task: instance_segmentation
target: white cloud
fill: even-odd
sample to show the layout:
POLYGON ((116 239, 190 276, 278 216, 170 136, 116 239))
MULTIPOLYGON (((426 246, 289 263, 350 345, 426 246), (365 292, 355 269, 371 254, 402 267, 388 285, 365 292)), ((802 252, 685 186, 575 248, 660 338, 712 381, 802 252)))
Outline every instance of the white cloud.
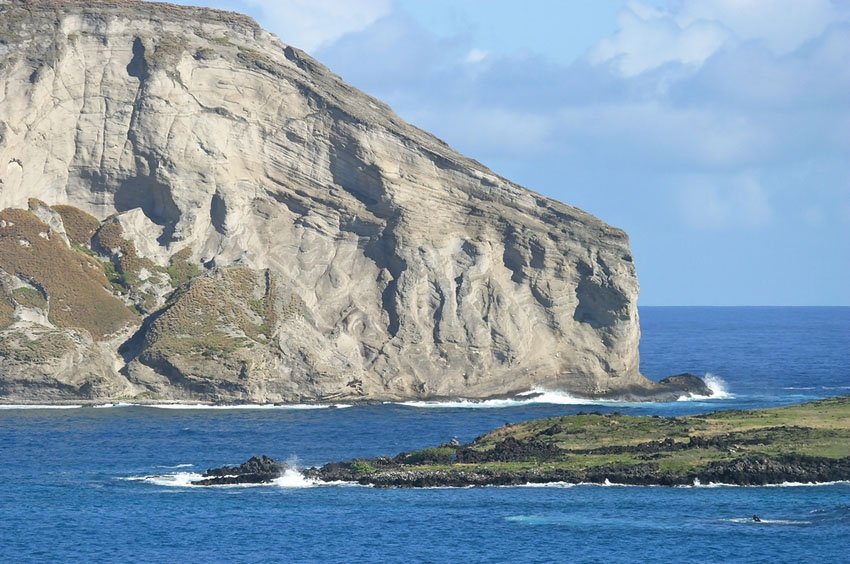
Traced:
POLYGON ((672 62, 690 65, 700 64, 724 45, 734 40, 731 33, 722 26, 712 22, 700 20, 680 24, 668 13, 648 8, 640 3, 632 3, 618 16, 620 30, 611 37, 603 39, 589 54, 590 61, 596 64, 613 63, 624 76, 630 77, 672 62))
POLYGON ((754 173, 744 173, 728 177, 708 176, 692 176, 681 179, 681 185, 674 187, 675 193, 686 223, 693 228, 711 230, 734 228, 752 228, 761 227, 769 223, 773 215, 773 209, 769 201, 768 193, 754 173))
POLYGON ((619 30, 613 35, 604 39, 589 52, 589 60, 595 64, 612 63, 625 77, 632 77, 672 62, 697 67, 720 50, 750 41, 757 42, 777 55, 790 53, 808 41, 819 36, 835 23, 850 21, 850 7, 827 0, 681 0, 666 10, 654 8, 633 0, 621 13, 618 20, 619 30))
POLYGON ((805 42, 821 34, 830 25, 838 21, 847 20, 850 14, 847 4, 826 0, 685 0, 672 16, 683 28, 701 21, 720 22, 740 39, 746 41, 753 40, 762 42, 770 50, 781 54, 790 52, 799 47, 805 42))
POLYGON ((471 64, 475 64, 479 63, 483 61, 488 57, 489 53, 486 51, 476 48, 472 48, 467 54, 464 59, 465 62, 471 64))
POLYGON ((283 42, 310 52, 332 43, 348 33, 362 31, 381 18, 389 14, 392 8, 391 0, 242 0, 246 5, 258 8, 261 12, 264 25, 279 36, 283 42))

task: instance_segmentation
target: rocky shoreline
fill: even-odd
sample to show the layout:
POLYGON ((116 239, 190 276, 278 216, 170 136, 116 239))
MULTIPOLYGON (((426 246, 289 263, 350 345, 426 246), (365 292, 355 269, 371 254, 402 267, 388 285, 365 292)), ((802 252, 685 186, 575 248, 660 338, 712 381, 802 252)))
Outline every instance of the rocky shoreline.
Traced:
POLYGON ((212 486, 246 484, 256 484, 269 483, 283 475, 286 470, 291 467, 287 464, 279 462, 265 455, 252 457, 247 461, 237 466, 225 466, 209 469, 202 475, 202 479, 191 482, 193 486, 212 486))
MULTIPOLYGON (((624 484, 650 486, 684 486, 714 483, 749 486, 791 483, 820 483, 850 480, 850 395, 778 408, 745 411, 733 410, 683 417, 629 416, 616 413, 587 413, 528 421, 499 428, 462 445, 456 439, 438 446, 387 456, 330 463, 302 471, 306 478, 322 482, 351 482, 378 487, 444 487, 499 486, 552 483, 624 484)), ((287 468, 265 457, 249 461, 243 471, 228 467, 210 472, 199 485, 230 483, 215 480, 221 476, 258 483, 274 479, 287 468)))
MULTIPOLYGON (((529 401, 543 393, 530 390, 521 393, 505 394, 498 394, 482 398, 471 398, 452 396, 413 397, 405 399, 393 398, 384 398, 355 400, 319 401, 312 399, 290 402, 258 403, 226 401, 203 401, 156 400, 135 398, 89 399, 76 399, 49 401, 7 401, 0 396, 0 408, 7 406, 57 407, 99 407, 113 405, 150 406, 205 406, 216 408, 253 406, 264 407, 272 406, 283 407, 290 405, 306 405, 330 408, 364 405, 380 405, 387 402, 400 402, 410 400, 439 403, 446 402, 457 402, 480 403, 497 400, 508 400, 529 401)), ((576 399, 589 400, 636 402, 662 402, 675 401, 683 397, 711 397, 713 392, 700 377, 685 373, 665 378, 657 382, 650 388, 634 388, 598 395, 577 395, 576 399)))
POLYGON ((704 471, 681 474, 661 471, 649 464, 626 467, 604 467, 580 470, 533 468, 518 470, 477 469, 427 470, 383 469, 373 474, 360 474, 345 464, 331 464, 305 471, 305 477, 326 482, 344 481, 379 487, 459 487, 482 486, 516 486, 530 484, 565 483, 572 484, 612 484, 650 486, 688 486, 702 484, 723 484, 743 486, 759 486, 789 483, 826 483, 850 480, 850 457, 838 460, 793 455, 776 458, 761 456, 743 457, 734 461, 711 463, 704 471))

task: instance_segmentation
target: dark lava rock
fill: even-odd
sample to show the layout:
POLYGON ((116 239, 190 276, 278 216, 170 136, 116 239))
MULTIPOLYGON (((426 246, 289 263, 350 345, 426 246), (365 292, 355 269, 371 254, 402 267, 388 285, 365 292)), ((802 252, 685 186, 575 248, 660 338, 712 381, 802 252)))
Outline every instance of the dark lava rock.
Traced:
POLYGON ((237 466, 224 466, 207 470, 203 475, 203 479, 191 482, 194 485, 209 486, 218 485, 251 484, 269 483, 280 476, 290 467, 286 464, 278 462, 267 456, 252 457, 247 461, 237 466))
POLYGON ((670 376, 659 381, 659 386, 692 395, 709 396, 713 394, 712 390, 708 387, 703 379, 695 375, 688 373, 684 373, 676 375, 670 376))
POLYGON ((557 459, 562 454, 562 450, 555 445, 533 438, 523 441, 510 436, 502 441, 495 444, 493 449, 486 451, 478 451, 467 447, 458 450, 456 457, 458 462, 467 463, 496 462, 514 462, 535 459, 540 461, 557 459))
POLYGON ((793 454, 773 458, 762 455, 753 455, 741 457, 731 461, 718 461, 710 463, 707 468, 699 473, 699 479, 704 483, 710 482, 749 485, 779 484, 784 482, 817 483, 848 480, 850 476, 850 457, 841 459, 832 459, 793 454))

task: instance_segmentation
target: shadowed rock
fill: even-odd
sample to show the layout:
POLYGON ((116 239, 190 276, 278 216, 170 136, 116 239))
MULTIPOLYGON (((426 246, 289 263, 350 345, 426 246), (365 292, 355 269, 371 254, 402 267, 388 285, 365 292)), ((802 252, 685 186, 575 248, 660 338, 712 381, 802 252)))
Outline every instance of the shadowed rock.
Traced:
POLYGON ((203 479, 191 482, 194 485, 207 486, 224 485, 269 483, 279 477, 290 467, 286 464, 278 462, 267 456, 253 456, 247 461, 237 466, 227 466, 209 469, 203 474, 203 479))
MULTIPOLYGON (((56 0, 0 2, 0 184, 0 207, 26 207, 27 198, 79 208, 103 223, 95 249, 116 268, 117 293, 146 318, 134 319, 135 327, 99 345, 96 380, 113 384, 89 389, 86 398, 275 403, 493 397, 542 387, 583 396, 664 399, 676 392, 677 381, 658 386, 639 373, 638 284, 627 234, 585 212, 518 186, 399 118, 387 105, 353 88, 308 55, 285 44, 245 16, 220 11, 135 1, 56 0)), ((93 349, 82 335, 58 328, 69 343, 69 354, 37 370, 23 361, 9 368, 0 353, 0 388, 9 402, 83 396, 74 368, 93 349)), ((0 295, 0 331, 32 333, 32 323, 0 295)))

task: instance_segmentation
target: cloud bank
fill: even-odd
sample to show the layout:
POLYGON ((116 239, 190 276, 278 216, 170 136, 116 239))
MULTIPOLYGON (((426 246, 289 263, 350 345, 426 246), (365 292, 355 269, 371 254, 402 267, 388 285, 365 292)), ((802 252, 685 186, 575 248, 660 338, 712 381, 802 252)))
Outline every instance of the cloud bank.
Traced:
MULTIPOLYGON (((401 0, 280 0, 238 0, 288 43, 305 48, 351 83, 389 103, 400 115, 510 178, 553 197, 578 205, 625 229, 631 234, 647 303, 850 303, 850 153, 850 3, 826 0, 672 0, 663 7, 640 1, 625 2, 612 33, 602 38, 578 59, 565 63, 545 52, 499 50, 476 44, 475 28, 448 35, 437 33, 405 11, 401 0), (695 281, 687 288, 670 284, 670 271, 691 273, 695 281), (790 261, 801 271, 819 272, 820 276, 793 276, 781 265, 790 261), (765 291, 763 279, 784 279, 765 291), (733 268, 737 271, 734 283, 723 276, 733 268)), ((506 29, 504 33, 533 34, 534 30, 506 29)), ((580 22, 564 22, 564 33, 580 22)))

